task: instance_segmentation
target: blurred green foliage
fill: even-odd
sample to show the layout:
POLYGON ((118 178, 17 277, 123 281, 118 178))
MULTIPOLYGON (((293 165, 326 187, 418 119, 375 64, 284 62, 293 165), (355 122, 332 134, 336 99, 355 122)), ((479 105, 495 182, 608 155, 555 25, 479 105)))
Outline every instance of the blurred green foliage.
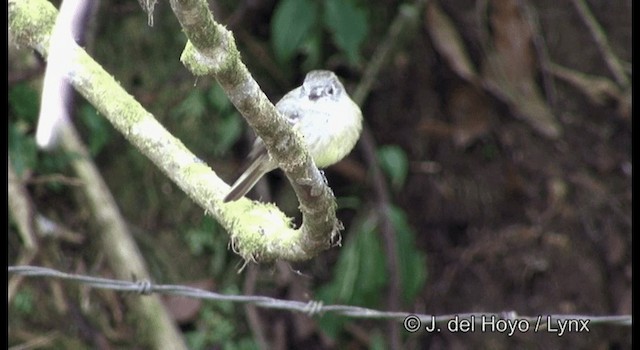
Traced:
POLYGON ((20 123, 12 122, 10 120, 8 128, 8 138, 9 158, 14 169, 18 176, 20 176, 27 170, 34 169, 37 163, 37 147, 34 138, 26 134, 26 131, 20 125, 20 123))
POLYGON ((86 129, 86 134, 84 138, 86 140, 89 151, 92 156, 98 155, 103 149, 113 136, 113 129, 110 123, 104 117, 99 115, 97 110, 91 105, 87 103, 83 103, 77 114, 81 122, 86 129))
POLYGON ((381 169, 386 173, 390 180, 392 186, 395 191, 400 191, 405 182, 409 168, 409 163, 408 158, 403 149, 396 145, 379 146, 377 153, 378 160, 380 164, 381 169))
POLYGON ((333 40, 338 47, 345 53, 349 62, 353 65, 360 64, 361 60, 360 48, 368 32, 368 20, 363 8, 356 6, 355 1, 333 0, 324 0, 324 21, 326 25, 331 31, 333 40))
MULTIPOLYGON (((8 141, 9 159, 17 175, 21 176, 26 172, 34 172, 40 175, 58 173, 64 173, 70 161, 75 155, 56 149, 46 152, 40 152, 35 142, 35 134, 40 102, 40 96, 36 89, 26 82, 9 87, 8 94, 9 119, 8 126, 8 141)), ((62 185, 57 182, 46 182, 47 188, 53 191, 61 191, 62 185)))
POLYGON ((383 333, 379 330, 376 329, 372 330, 370 339, 369 348, 371 350, 383 350, 388 348, 387 339, 383 333))
POLYGON ((214 84, 207 94, 208 100, 213 108, 218 114, 219 118, 215 119, 213 133, 215 142, 212 150, 214 154, 219 156, 226 153, 238 140, 242 134, 244 124, 243 119, 229 100, 224 91, 219 84, 214 84))
MULTIPOLYGON (((374 307, 380 305, 382 293, 388 278, 383 251, 376 228, 378 224, 372 215, 368 218, 358 223, 354 222, 349 232, 347 242, 342 246, 339 256, 332 273, 333 279, 325 285, 318 288, 316 292, 316 298, 328 304, 342 304, 374 307)), ((318 321, 321 328, 331 337, 335 339, 343 328, 346 319, 332 314, 325 314, 318 321)))
POLYGON ((27 287, 28 288, 22 288, 18 291, 17 291, 15 295, 12 303, 12 307, 18 312, 22 314, 27 315, 31 314, 34 310, 34 297, 31 289, 27 287))
POLYGON ((210 259, 208 273, 213 276, 221 276, 226 272, 236 270, 231 266, 229 266, 229 262, 233 256, 232 252, 228 248, 228 236, 222 227, 210 216, 204 216, 199 226, 187 229, 185 237, 186 241, 191 253, 195 257, 201 257, 206 256, 207 259, 210 259))
POLYGON ((179 138, 198 142, 196 146, 208 155, 218 157, 226 154, 242 135, 244 125, 243 119, 228 99, 221 87, 217 84, 213 84, 208 90, 195 89, 189 92, 184 100, 170 112, 173 122, 179 123, 180 127, 175 133, 179 138))
MULTIPOLYGON (((235 295, 243 294, 240 288, 242 275, 237 272, 239 259, 228 247, 228 236, 222 227, 210 216, 204 216, 200 224, 192 228, 188 229, 184 237, 191 253, 195 259, 208 259, 207 275, 215 279, 217 285, 216 289, 222 294, 235 295)), ((231 302, 221 302, 205 302, 202 307, 198 318, 195 324, 196 330, 187 332, 186 336, 190 349, 207 349, 217 346, 221 346, 225 349, 257 349, 256 344, 252 339, 246 336, 246 331, 237 326, 243 323, 244 313, 237 311, 239 305, 231 302)))
MULTIPOLYGON (((354 221, 346 242, 340 251, 340 255, 332 273, 333 279, 325 285, 318 288, 316 296, 325 303, 353 305, 375 308, 380 307, 385 288, 389 281, 387 266, 387 259, 382 248, 377 215, 370 215, 364 220, 354 221)), ((415 247, 416 240, 415 233, 410 227, 406 219, 406 215, 400 208, 390 207, 389 214, 396 233, 397 252, 401 285, 402 298, 405 303, 410 303, 424 286, 427 277, 426 262, 426 256, 415 247)), ((319 318, 319 323, 322 329, 333 338, 337 337, 346 319, 342 317, 329 314, 319 318)))
MULTIPOLYGON (((217 302, 215 303, 205 303, 201 309, 196 325, 196 329, 185 333, 189 349, 199 350, 209 349, 219 347, 223 349, 233 349, 250 350, 257 349, 255 342, 250 338, 241 336, 243 332, 236 326, 241 322, 234 317, 239 314, 235 309, 235 305, 230 302, 217 302)), ((228 288, 221 291, 223 294, 234 295, 242 294, 242 292, 236 288, 228 288)))
POLYGON ((396 235, 396 246, 398 253, 400 277, 402 290, 402 296, 405 303, 410 304, 423 288, 427 280, 428 272, 426 262, 426 256, 416 245, 417 238, 415 232, 411 227, 407 219, 407 216, 404 210, 395 206, 391 206, 389 213, 396 235))
POLYGON ((305 59, 304 67, 308 70, 319 65, 322 60, 322 37, 325 32, 329 33, 332 41, 341 51, 350 65, 356 66, 360 64, 362 56, 360 51, 369 29, 369 23, 365 9, 354 0, 326 0, 322 1, 306 0, 283 0, 278 3, 271 22, 271 42, 275 57, 282 64, 286 64, 298 53, 304 53, 305 59))
POLYGON ((312 0, 284 0, 279 2, 276 8, 271 22, 272 44, 275 56, 281 62, 288 62, 313 32, 311 30, 317 27, 319 7, 317 2, 312 0))
POLYGON ((13 117, 9 118, 8 133, 9 157, 16 173, 20 176, 27 170, 35 168, 37 161, 37 147, 32 136, 28 135, 35 127, 39 110, 39 95, 37 91, 26 83, 20 83, 9 88, 8 93, 9 114, 13 117))
POLYGON ((27 123, 34 125, 36 123, 39 111, 39 92, 27 83, 21 83, 12 86, 8 91, 8 102, 10 111, 19 119, 27 123))

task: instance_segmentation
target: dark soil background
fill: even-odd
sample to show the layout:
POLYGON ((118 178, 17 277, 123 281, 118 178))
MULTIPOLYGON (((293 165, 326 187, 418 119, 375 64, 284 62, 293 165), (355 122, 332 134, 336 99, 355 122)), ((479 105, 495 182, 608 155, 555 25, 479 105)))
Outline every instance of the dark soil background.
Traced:
MULTIPOLYGON (((574 1, 457 0, 429 2, 414 26, 402 33, 388 62, 381 69, 362 110, 375 147, 398 145, 408 158, 408 174, 399 188, 389 187, 389 201, 403 211, 415 235, 415 248, 426 256, 427 282, 413 300, 396 302, 398 310, 434 314, 513 312, 525 316, 560 314, 605 316, 631 314, 632 242, 631 0, 585 2, 609 44, 601 48, 574 1), (611 58, 621 61, 622 76, 611 69, 611 58)), ((188 284, 226 293, 267 295, 284 299, 310 300, 320 286, 335 278, 333 269, 343 248, 334 248, 307 263, 250 265, 238 274, 243 261, 228 248, 228 236, 204 217, 204 212, 109 126, 105 126, 106 141, 95 158, 158 283, 188 284)), ((152 28, 135 1, 102 2, 90 22, 85 47, 121 84, 192 150, 228 181, 235 179, 251 141, 241 136, 227 152, 212 151, 215 123, 176 111, 194 90, 204 91, 216 84, 212 79, 195 78, 178 62, 185 40, 167 1, 158 2, 152 28)), ((561 337, 552 332, 499 333, 467 332, 409 333, 384 321, 348 319, 335 339, 325 335, 314 319, 296 313, 230 306, 217 308, 192 300, 171 309, 194 309, 179 320, 184 333, 214 333, 229 327, 222 340, 190 335, 189 344, 195 348, 252 348, 259 343, 271 348, 349 348, 390 347, 398 333, 403 348, 489 349, 534 348, 631 349, 631 327, 590 323, 588 332, 574 332, 561 337)), ((29 344, 33 348, 139 348, 122 299, 136 296, 87 289, 56 280, 23 279, 9 308, 9 345, 29 344)), ((110 277, 109 267, 91 239, 90 216, 70 184, 53 188, 32 180, 47 174, 47 167, 34 167, 21 176, 38 211, 55 218, 75 232, 76 239, 40 239, 38 251, 27 263, 71 272, 110 277)), ((245 63, 268 96, 274 101, 303 79, 302 54, 285 68, 274 61, 269 44, 269 24, 276 1, 242 1, 237 4, 211 2, 215 18, 232 29, 245 63)), ((346 160, 324 171, 341 205, 338 215, 344 224, 343 241, 349 242, 350 228, 366 208, 375 211, 378 193, 362 141, 346 160)), ((358 2, 368 13, 370 31, 362 49, 363 61, 360 68, 347 64, 333 44, 327 42, 322 67, 338 72, 350 92, 355 89, 371 57, 400 8, 400 1, 358 2)), ((22 84, 39 87, 44 64, 24 47, 20 56, 9 56, 9 89, 22 84)), ((254 198, 272 196, 283 209, 295 216, 297 203, 281 173, 275 173, 254 198)), ((9 265, 22 263, 24 245, 11 224, 8 237, 9 265)), ((376 308, 387 310, 394 288, 385 287, 376 308)), ((92 128, 78 119, 78 128, 87 136, 92 128)), ((26 135, 34 135, 34 122, 26 126, 26 135)), ((51 172, 73 177, 68 168, 51 172)), ((10 106, 9 123, 18 123, 10 106)), ((39 152, 40 163, 49 156, 39 152)))

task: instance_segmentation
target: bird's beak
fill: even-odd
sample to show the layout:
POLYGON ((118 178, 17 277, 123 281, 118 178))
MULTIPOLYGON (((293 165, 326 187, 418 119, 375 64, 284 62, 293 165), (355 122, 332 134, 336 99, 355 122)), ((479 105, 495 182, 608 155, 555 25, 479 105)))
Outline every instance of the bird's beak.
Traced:
POLYGON ((322 87, 319 87, 311 89, 309 96, 309 98, 311 101, 315 101, 319 99, 323 94, 323 89, 322 87))

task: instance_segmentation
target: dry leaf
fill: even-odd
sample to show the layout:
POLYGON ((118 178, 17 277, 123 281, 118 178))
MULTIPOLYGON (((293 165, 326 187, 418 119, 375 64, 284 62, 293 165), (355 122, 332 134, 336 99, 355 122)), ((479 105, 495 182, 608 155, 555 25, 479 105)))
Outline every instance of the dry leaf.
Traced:
MULTIPOLYGON (((162 300, 166 308, 176 321, 177 323, 182 324, 193 321, 197 316, 202 304, 202 300, 200 299, 185 297, 183 296, 163 295, 162 300)), ((214 286, 213 280, 209 279, 187 283, 186 286, 207 290, 212 290, 214 286)))
POLYGON ((590 75, 580 72, 555 64, 550 64, 549 69, 553 75, 569 83, 586 95, 596 104, 604 104, 612 99, 619 103, 624 103, 625 95, 615 83, 608 79, 603 77, 590 75))
POLYGON ((490 131, 491 112, 485 94, 479 91, 476 88, 467 86, 459 87, 453 90, 448 102, 449 112, 454 122, 453 137, 454 143, 459 147, 466 147, 477 139, 483 136, 490 131))
POLYGON ((453 71, 465 80, 473 83, 477 82, 477 73, 466 51, 461 37, 450 19, 440 8, 434 1, 428 3, 426 10, 426 28, 430 34, 435 48, 445 59, 449 64, 453 71))
POLYGON ((531 28, 521 13, 515 0, 492 0, 491 25, 493 29, 493 48, 489 51, 483 65, 483 75, 485 86, 498 97, 504 100, 515 114, 528 122, 537 131, 548 138, 556 138, 560 136, 561 128, 555 117, 544 100, 534 79, 536 70, 533 49, 531 28))

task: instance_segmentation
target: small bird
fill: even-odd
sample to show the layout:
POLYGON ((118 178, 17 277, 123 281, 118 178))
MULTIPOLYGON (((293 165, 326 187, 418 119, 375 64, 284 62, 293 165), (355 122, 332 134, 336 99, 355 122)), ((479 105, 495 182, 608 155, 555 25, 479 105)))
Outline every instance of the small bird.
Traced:
MULTIPOLYGON (((338 78, 333 72, 325 70, 314 70, 307 74, 302 85, 288 92, 275 106, 302 136, 317 167, 324 168, 336 163, 350 153, 360 136, 362 128, 362 113, 357 104, 353 102, 338 78)), ((249 164, 247 168, 232 186, 229 193, 224 197, 224 202, 234 201, 242 197, 251 190, 258 180, 265 174, 277 168, 277 164, 270 157, 263 141, 258 136, 249 155, 249 164)))

